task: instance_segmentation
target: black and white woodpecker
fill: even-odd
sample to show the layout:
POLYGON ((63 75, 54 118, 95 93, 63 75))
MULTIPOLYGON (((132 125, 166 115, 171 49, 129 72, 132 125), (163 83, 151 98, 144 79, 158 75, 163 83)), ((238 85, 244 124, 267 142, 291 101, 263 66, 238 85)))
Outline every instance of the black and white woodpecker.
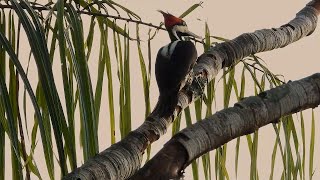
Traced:
POLYGON ((198 38, 202 38, 189 31, 185 21, 168 13, 158 10, 162 14, 164 18, 164 23, 169 35, 171 42, 168 44, 160 48, 157 55, 155 67, 155 72, 156 80, 158 85, 159 93, 159 98, 158 102, 154 111, 161 117, 168 117, 172 115, 178 102, 177 96, 179 92, 184 85, 197 59, 197 52, 194 43, 188 40, 191 37, 198 38))

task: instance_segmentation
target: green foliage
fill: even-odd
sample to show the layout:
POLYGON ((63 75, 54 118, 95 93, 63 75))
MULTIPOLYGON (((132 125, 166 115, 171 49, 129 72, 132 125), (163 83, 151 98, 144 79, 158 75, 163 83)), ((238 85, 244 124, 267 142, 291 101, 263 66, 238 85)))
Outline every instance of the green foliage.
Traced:
POLYGON ((312 119, 311 132, 310 147, 309 154, 310 152, 309 159, 309 179, 312 179, 314 172, 313 161, 314 163, 314 152, 315 136, 315 119, 314 112, 312 109, 312 119))
POLYGON ((97 130, 97 122, 93 96, 93 92, 87 63, 86 58, 84 46, 83 27, 81 18, 76 12, 73 6, 67 5, 68 13, 66 17, 71 28, 70 29, 72 40, 72 42, 68 41, 70 44, 69 46, 71 54, 74 70, 79 92, 79 99, 81 118, 81 125, 82 139, 81 137, 84 153, 84 160, 88 160, 89 158, 94 156, 98 151, 98 138, 96 128, 97 130))

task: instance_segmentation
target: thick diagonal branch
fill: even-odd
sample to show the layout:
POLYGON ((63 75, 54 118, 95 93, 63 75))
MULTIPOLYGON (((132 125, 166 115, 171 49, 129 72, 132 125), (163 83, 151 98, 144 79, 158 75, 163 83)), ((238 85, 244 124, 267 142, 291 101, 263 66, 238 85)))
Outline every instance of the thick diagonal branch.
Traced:
POLYGON ((300 11, 294 19, 280 28, 267 29, 259 30, 253 33, 248 33, 241 35, 233 40, 223 43, 211 48, 208 52, 202 55, 198 59, 198 63, 194 68, 194 80, 190 85, 186 85, 179 94, 179 103, 174 114, 169 118, 164 118, 158 117, 154 111, 139 128, 129 133, 127 137, 103 151, 93 158, 84 163, 83 165, 65 177, 63 179, 126 179, 132 176, 140 167, 143 154, 148 145, 157 140, 161 135, 165 134, 167 129, 177 115, 183 109, 188 106, 191 102, 202 94, 202 90, 211 79, 216 76, 220 69, 229 66, 238 60, 254 53, 271 50, 277 48, 283 47, 304 37, 311 34, 316 29, 317 18, 320 8, 320 1, 318 0, 310 3, 300 11))
POLYGON ((316 108, 320 103, 320 72, 301 80, 295 81, 261 93, 257 96, 248 97, 235 104, 234 107, 228 108, 218 112, 211 116, 204 119, 189 127, 184 129, 175 135, 144 167, 140 169, 136 175, 131 179, 151 179, 155 180, 160 179, 164 179, 179 178, 183 169, 189 165, 192 161, 205 153, 217 148, 235 138, 252 133, 258 129, 270 123, 278 121, 280 117, 298 112, 310 108, 316 108))

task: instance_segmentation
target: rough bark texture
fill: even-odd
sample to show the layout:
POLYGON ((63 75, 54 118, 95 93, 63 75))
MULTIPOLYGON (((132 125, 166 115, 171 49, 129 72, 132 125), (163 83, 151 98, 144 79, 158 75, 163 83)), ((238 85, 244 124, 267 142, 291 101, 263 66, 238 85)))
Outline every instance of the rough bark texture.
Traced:
POLYGON ((248 97, 235 104, 234 107, 228 108, 218 112, 211 116, 189 127, 184 129, 178 133, 142 168, 136 174, 132 179, 134 180, 151 179, 155 180, 162 179, 178 178, 182 175, 181 170, 185 169, 192 161, 205 153, 217 148, 231 140, 240 136, 252 133, 261 127, 273 122, 277 122, 280 117, 298 112, 305 109, 317 107, 320 103, 320 72, 301 80, 295 81, 261 93, 257 96, 248 97))
POLYGON ((290 82, 286 84, 259 94, 258 96, 249 97, 235 104, 234 107, 228 108, 218 112, 202 121, 200 121, 189 128, 183 130, 171 139, 180 143, 186 148, 188 154, 188 165, 192 160, 209 151, 216 148, 237 137, 252 133, 261 127, 273 122, 277 122, 280 117, 298 112, 310 108, 316 108, 320 103, 320 73, 318 73, 298 81, 290 82))
POLYGON ((228 42, 222 43, 210 49, 209 51, 198 58, 198 63, 194 68, 194 78, 192 83, 186 85, 179 93, 179 103, 172 117, 168 118, 164 118, 158 117, 156 112, 153 112, 139 128, 129 133, 127 137, 105 150, 86 162, 80 167, 62 179, 109 179, 113 180, 120 179, 126 179, 132 176, 140 167, 143 154, 148 145, 157 140, 160 136, 164 134, 169 126, 177 115, 194 100, 202 94, 202 90, 211 79, 216 76, 221 68, 229 66, 237 60, 254 53, 271 50, 277 48, 283 47, 302 38, 310 34, 316 29, 317 17, 320 1, 312 1, 312 2, 299 12, 295 18, 287 24, 277 29, 265 29, 250 33, 244 34, 228 42))

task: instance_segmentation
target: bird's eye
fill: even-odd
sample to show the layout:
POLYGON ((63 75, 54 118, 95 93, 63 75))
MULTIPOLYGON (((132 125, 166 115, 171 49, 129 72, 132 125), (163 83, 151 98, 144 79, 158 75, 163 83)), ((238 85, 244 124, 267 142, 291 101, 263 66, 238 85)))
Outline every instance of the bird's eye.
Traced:
POLYGON ((187 26, 186 22, 184 21, 181 23, 185 26, 187 26))

